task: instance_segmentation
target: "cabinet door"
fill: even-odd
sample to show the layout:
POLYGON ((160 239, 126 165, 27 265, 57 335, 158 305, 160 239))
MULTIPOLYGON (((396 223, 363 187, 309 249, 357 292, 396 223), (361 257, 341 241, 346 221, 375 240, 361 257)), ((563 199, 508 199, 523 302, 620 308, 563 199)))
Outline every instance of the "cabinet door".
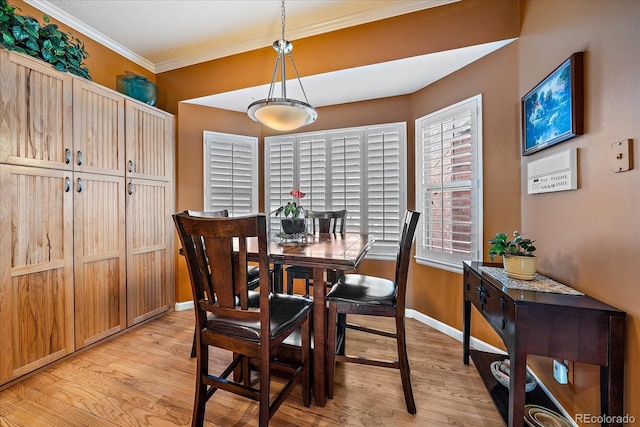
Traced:
POLYGON ((126 111, 126 169, 128 177, 169 181, 173 181, 173 152, 174 130, 174 116, 152 107, 126 99, 125 107, 126 111))
POLYGON ((170 183, 162 181, 128 179, 127 200, 127 289, 128 327, 170 309, 174 303, 173 240, 173 225, 171 216, 173 205, 172 188, 170 183))
POLYGON ((76 171, 124 176, 125 164, 124 139, 125 135, 124 126, 124 97, 110 90, 103 88, 88 81, 76 78, 74 79, 73 94, 74 146, 73 159, 74 167, 76 171))
POLYGON ((41 367, 74 351, 73 292, 73 232, 72 228, 73 196, 71 189, 71 171, 32 168, 0 164, 0 247, 2 251, 0 258, 0 345, 0 383, 6 382, 41 367))
POLYGON ((70 74, 57 71, 49 65, 26 56, 0 49, 0 163, 4 163, 71 170, 72 136, 72 78, 70 74))
POLYGON ((120 331, 126 327, 126 317, 125 218, 124 177, 94 174, 74 173, 74 255, 76 348, 80 348, 120 331))

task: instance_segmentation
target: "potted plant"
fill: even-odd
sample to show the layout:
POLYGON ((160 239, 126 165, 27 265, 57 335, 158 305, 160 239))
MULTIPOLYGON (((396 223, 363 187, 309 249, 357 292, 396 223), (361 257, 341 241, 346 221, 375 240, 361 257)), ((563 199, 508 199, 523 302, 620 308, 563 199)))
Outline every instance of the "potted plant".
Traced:
POLYGON ((83 61, 89 56, 82 42, 70 34, 60 30, 57 25, 49 22, 49 17, 44 14, 43 18, 45 25, 40 25, 37 19, 16 13, 19 8, 8 5, 7 0, 0 0, 0 47, 32 56, 53 65, 57 70, 74 74, 86 79, 91 80, 89 72, 83 61))
POLYGON ((499 233, 488 243, 493 244, 489 250, 490 259, 493 260, 497 255, 503 257, 503 266, 508 276, 514 278, 524 280, 532 280, 535 276, 537 264, 537 259, 533 253, 536 249, 532 241, 517 231, 513 232, 514 239, 509 241, 507 233, 499 233))
POLYGON ((304 216, 304 209, 301 205, 300 200, 306 195, 297 189, 291 191, 289 194, 295 198, 295 201, 290 201, 285 205, 281 206, 273 211, 271 212, 275 216, 282 216, 281 221, 283 232, 289 235, 304 233, 306 230, 306 219, 304 216))

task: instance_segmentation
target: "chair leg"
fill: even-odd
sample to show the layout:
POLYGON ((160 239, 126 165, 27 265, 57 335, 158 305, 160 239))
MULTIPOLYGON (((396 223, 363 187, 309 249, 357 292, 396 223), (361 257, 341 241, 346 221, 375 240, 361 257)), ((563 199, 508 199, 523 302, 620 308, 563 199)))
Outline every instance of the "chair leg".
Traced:
POLYGON ((197 370, 196 387, 194 399, 194 405, 192 419, 192 427, 202 427, 204 423, 205 408, 207 400, 207 386, 203 381, 203 377, 208 374, 208 347, 205 346, 200 349, 197 360, 197 370))
POLYGON ((309 279, 305 279, 305 293, 304 297, 308 298, 310 294, 310 283, 309 279))
POLYGON ((301 360, 305 370, 303 374, 302 383, 302 389, 303 403, 305 407, 310 407, 311 403, 311 374, 310 351, 310 344, 311 338, 310 334, 311 326, 311 318, 309 314, 306 321, 301 325, 301 360))
POLYGON ((270 416, 270 359, 269 348, 265 349, 261 349, 260 362, 260 373, 259 371, 260 379, 259 408, 259 427, 268 427, 270 416))
POLYGON ((286 289, 287 294, 292 295, 293 293, 293 275, 288 273, 287 274, 287 291, 286 289))
POLYGON ((398 357, 402 383, 406 406, 409 413, 415 415, 417 411, 413 395, 410 377, 410 372, 409 363, 406 346, 405 327, 405 320, 404 315, 397 315, 396 318, 397 339, 398 357))
POLYGON ((196 356, 196 341, 197 327, 194 327, 194 334, 191 351, 190 358, 195 358, 196 356))
POLYGON ((334 393, 334 384, 336 356, 336 345, 337 323, 337 305, 332 302, 329 303, 328 324, 327 351, 327 394, 329 399, 333 399, 334 393))
POLYGON ((339 313, 337 316, 337 337, 343 337, 339 345, 336 349, 336 353, 343 356, 345 355, 346 341, 346 337, 347 313, 339 313))

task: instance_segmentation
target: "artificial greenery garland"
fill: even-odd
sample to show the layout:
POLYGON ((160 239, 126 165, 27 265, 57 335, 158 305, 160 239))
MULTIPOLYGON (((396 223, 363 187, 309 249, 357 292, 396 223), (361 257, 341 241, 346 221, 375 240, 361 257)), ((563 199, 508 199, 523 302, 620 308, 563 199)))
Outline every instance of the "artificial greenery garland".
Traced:
POLYGON ((89 57, 82 42, 71 34, 60 31, 56 24, 49 23, 49 16, 43 15, 45 25, 41 25, 35 18, 18 14, 14 11, 21 9, 8 5, 7 0, 0 0, 0 45, 9 50, 20 52, 35 57, 53 65, 57 70, 74 74, 82 77, 91 80, 88 68, 84 65, 84 60, 89 57))

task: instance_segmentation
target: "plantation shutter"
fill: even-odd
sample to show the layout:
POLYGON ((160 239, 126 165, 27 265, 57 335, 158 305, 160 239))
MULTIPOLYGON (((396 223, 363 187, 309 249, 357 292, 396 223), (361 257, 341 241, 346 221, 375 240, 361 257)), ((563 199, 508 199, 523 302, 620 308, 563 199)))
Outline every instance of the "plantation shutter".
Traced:
POLYGON ((363 175, 362 155, 363 149, 363 130, 353 130, 351 131, 337 132, 331 135, 331 188, 330 193, 333 210, 347 209, 346 230, 350 232, 360 233, 362 229, 363 197, 363 183, 365 179, 363 175))
POLYGON ((478 179, 480 165, 478 161, 478 129, 479 99, 473 99, 418 120, 416 124, 416 134, 417 149, 416 153, 417 201, 423 213, 423 220, 418 234, 417 257, 455 271, 462 268, 462 261, 471 260, 479 254, 477 249, 480 245, 478 230, 481 226, 479 222, 478 185, 474 184, 478 179))
POLYGON ((405 212, 401 212, 401 203, 404 198, 404 181, 401 177, 399 167, 401 160, 401 143, 405 144, 398 126, 384 126, 366 130, 367 187, 367 208, 368 233, 376 237, 374 252, 388 252, 397 249, 401 231, 401 221, 405 212))
POLYGON ((326 141, 326 134, 307 134, 297 138, 299 151, 299 186, 291 189, 297 188, 305 194, 305 198, 301 199, 300 204, 307 210, 317 210, 322 211, 327 210, 327 181, 328 175, 327 171, 328 149, 326 141))
POLYGON ((230 216, 237 216, 250 214, 258 212, 257 138, 204 131, 204 211, 227 209, 230 216))
MULTIPOLYGON (((281 138, 269 138, 265 140, 266 153, 265 157, 266 165, 265 178, 266 194, 267 198, 265 202, 267 214, 275 210, 293 199, 289 193, 298 187, 296 176, 298 172, 296 165, 296 154, 295 149, 296 141, 296 137, 283 137, 281 138)), ((275 232, 280 232, 280 221, 279 217, 269 216, 270 231, 275 232)))

